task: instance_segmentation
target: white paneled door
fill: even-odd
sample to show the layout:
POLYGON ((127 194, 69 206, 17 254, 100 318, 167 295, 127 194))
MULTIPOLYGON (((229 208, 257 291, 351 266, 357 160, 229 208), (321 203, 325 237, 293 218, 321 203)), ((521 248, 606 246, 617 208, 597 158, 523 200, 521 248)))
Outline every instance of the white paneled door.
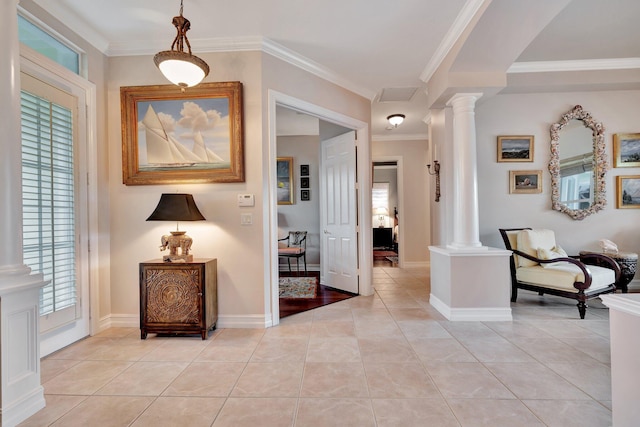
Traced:
POLYGON ((321 272, 324 285, 354 293, 359 293, 357 246, 356 155, 355 132, 351 131, 336 137, 321 142, 320 175, 321 186, 320 190, 321 212, 321 272))

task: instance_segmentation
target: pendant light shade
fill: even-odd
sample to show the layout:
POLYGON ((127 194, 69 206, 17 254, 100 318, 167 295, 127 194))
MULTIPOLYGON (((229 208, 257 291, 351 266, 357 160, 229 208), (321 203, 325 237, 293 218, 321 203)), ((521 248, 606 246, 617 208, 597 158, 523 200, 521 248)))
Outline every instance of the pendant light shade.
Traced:
POLYGON ((157 53, 154 57, 154 62, 166 78, 171 82, 183 88, 197 85, 209 74, 209 67, 205 61, 191 53, 191 48, 186 33, 190 28, 190 21, 183 17, 183 2, 181 0, 180 15, 173 18, 173 24, 178 32, 175 37, 170 50, 157 53), (185 43, 188 50, 188 52, 185 52, 185 43))
POLYGON ((395 114, 388 116, 387 119, 389 122, 394 128, 401 124, 404 120, 405 119, 405 115, 401 114, 395 114))

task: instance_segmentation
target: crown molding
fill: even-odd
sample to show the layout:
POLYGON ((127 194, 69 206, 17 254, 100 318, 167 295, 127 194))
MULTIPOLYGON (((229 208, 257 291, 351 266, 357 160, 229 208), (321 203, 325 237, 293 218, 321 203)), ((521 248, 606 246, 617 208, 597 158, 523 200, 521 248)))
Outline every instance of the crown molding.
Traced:
POLYGON ((640 58, 614 58, 612 59, 599 59, 577 60, 549 61, 541 61, 517 62, 511 65, 507 71, 508 74, 527 73, 554 72, 581 71, 594 71, 609 70, 632 69, 640 68, 640 58))
POLYGON ((267 38, 263 38, 262 51, 319 77, 355 93, 370 100, 375 99, 376 92, 369 90, 350 81, 342 77, 333 71, 267 38))
POLYGON ((405 134, 383 135, 375 134, 371 136, 371 141, 405 141, 428 140, 428 134, 405 134))
POLYGON ((446 34, 435 53, 431 58, 419 78, 425 83, 429 81, 435 72, 469 24, 480 8, 488 0, 467 0, 467 1, 446 34))

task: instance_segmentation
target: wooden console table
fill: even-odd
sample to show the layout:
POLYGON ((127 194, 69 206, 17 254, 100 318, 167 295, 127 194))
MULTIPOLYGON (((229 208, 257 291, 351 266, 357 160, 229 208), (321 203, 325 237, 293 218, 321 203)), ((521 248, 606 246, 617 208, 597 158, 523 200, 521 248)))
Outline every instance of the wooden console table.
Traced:
POLYGON ((204 341, 207 337, 208 331, 214 328, 217 320, 217 259, 195 259, 192 263, 164 262, 160 260, 156 260, 140 263, 140 319, 141 339, 146 339, 147 333, 184 334, 192 334, 199 333, 204 341))

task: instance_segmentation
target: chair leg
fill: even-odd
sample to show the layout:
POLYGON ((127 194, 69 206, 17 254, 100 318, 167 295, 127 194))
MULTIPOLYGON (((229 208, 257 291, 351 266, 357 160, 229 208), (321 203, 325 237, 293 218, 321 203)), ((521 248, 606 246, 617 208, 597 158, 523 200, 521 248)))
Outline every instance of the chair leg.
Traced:
POLYGON ((291 271, 290 258, 287 258, 289 273, 291 273, 291 271))
POLYGON ((511 301, 512 302, 516 302, 517 296, 517 286, 512 286, 511 301))
POLYGON ((305 272, 305 276, 307 275, 307 271, 306 258, 306 252, 303 256, 304 268, 305 272))
POLYGON ((582 319, 586 318, 585 317, 587 305, 584 301, 579 301, 578 304, 577 304, 581 320, 582 319))

